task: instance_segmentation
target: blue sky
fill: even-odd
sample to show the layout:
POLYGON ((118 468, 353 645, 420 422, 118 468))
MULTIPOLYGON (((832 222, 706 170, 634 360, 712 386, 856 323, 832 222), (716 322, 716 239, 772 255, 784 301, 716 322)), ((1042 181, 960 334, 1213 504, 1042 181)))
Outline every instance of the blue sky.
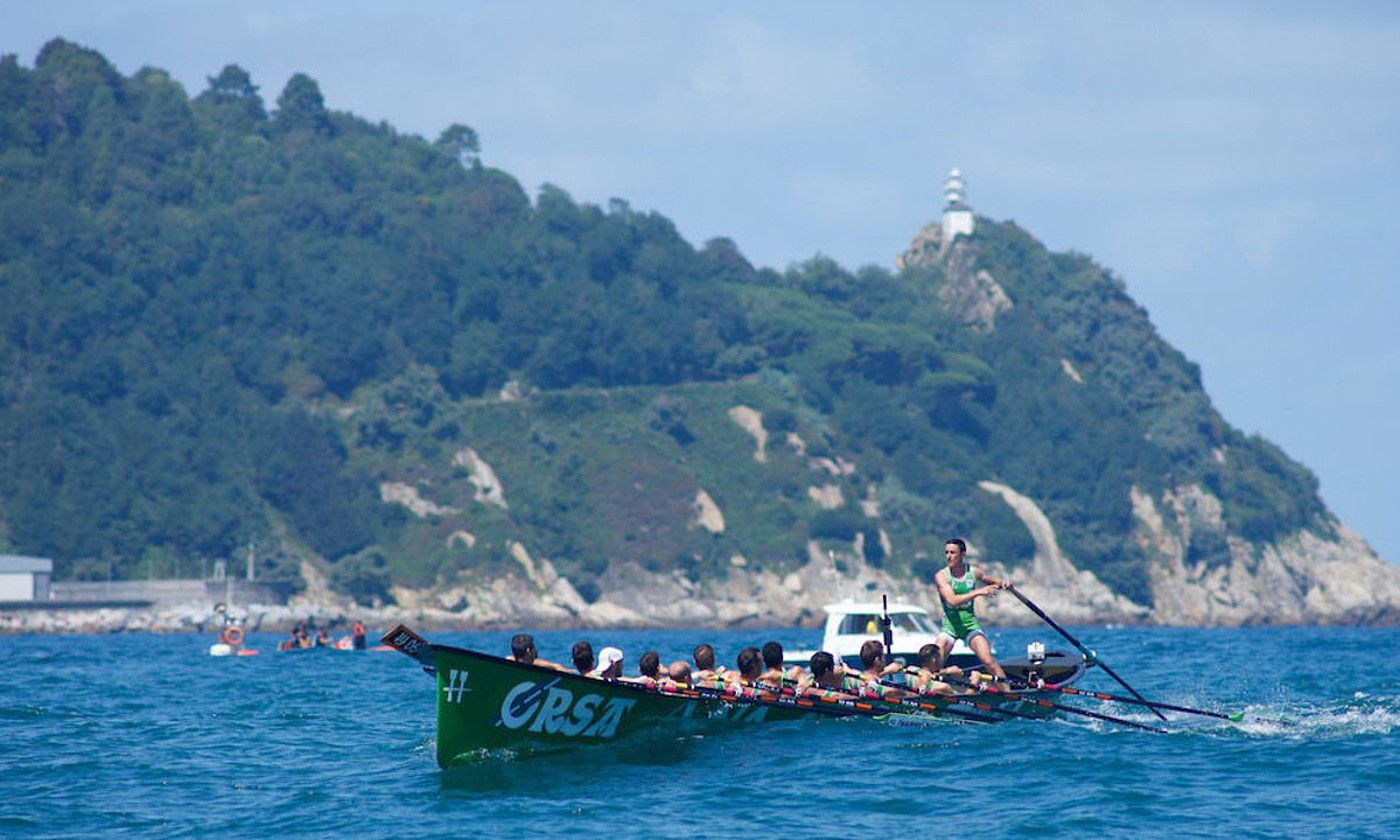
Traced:
POLYGON ((330 106, 431 138, 455 121, 480 132, 486 162, 512 172, 531 191, 549 181, 592 203, 618 197, 671 218, 692 243, 727 235, 756 263, 779 268, 822 252, 849 266, 889 265, 923 223, 938 214, 942 174, 956 164, 967 174, 969 201, 981 214, 1016 221, 1055 250, 1082 250, 1119 274, 1166 338, 1202 367, 1208 392, 1230 423, 1270 438, 1318 474, 1326 503, 1392 563, 1400 563, 1400 290, 1400 225, 1400 4, 1062 3, 1051 4, 803 3, 308 2, 128 0, 116 3, 0 0, 0 53, 17 53, 28 67, 44 42, 58 35, 99 50, 128 75, 146 64, 168 70, 194 95, 228 62, 247 68, 270 104, 294 71, 316 78, 330 106))

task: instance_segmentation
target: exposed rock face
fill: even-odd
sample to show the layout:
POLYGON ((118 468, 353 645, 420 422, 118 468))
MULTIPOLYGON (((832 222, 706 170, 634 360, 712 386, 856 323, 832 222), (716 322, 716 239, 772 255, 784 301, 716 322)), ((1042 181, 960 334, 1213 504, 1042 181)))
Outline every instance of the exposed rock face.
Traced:
POLYGON ((756 447, 754 455, 755 462, 766 463, 767 459, 766 453, 767 433, 762 424, 762 414, 751 407, 740 405, 729 409, 727 413, 728 417, 747 432, 754 438, 756 447))
MULTIPOLYGON (((1034 540, 1036 548, 1034 559, 1029 569, 1016 569, 1013 579, 1035 593, 1034 602, 1048 611, 1054 605, 1052 614, 1071 622, 1112 621, 1141 621, 1148 615, 1148 608, 1114 593, 1091 572, 1077 569, 1060 549, 1053 526, 1043 512, 1031 499, 1000 483, 981 480, 980 487, 1001 497, 1024 524, 1034 540)), ((1001 618, 1009 607, 1024 611, 1024 606, 1014 599, 1002 598, 986 604, 985 611, 989 617, 1001 618)), ((1012 575, 1011 571, 1003 569, 1002 573, 1012 575)))
POLYGON ((709 494, 703 489, 698 489, 693 507, 695 516, 691 527, 702 527, 711 532, 717 534, 723 533, 725 529, 725 523, 723 515, 720 509, 709 494))
POLYGON ((826 484, 819 486, 809 486, 807 490, 808 495, 820 508, 828 510, 838 509, 846 503, 840 486, 836 484, 826 484))
POLYGON ((476 501, 497 506, 503 509, 508 509, 502 484, 491 466, 471 448, 465 448, 454 454, 453 464, 469 470, 468 480, 476 489, 474 496, 476 501))
POLYGON ((381 500, 385 502, 396 503, 408 508, 414 515, 421 518, 431 515, 445 515, 458 512, 454 507, 440 506, 428 500, 422 498, 417 488, 407 484, 396 482, 383 482, 379 488, 381 500))
POLYGON ((1187 560, 1187 550, 1195 534, 1206 532, 1225 533, 1220 502, 1202 487, 1190 486, 1167 493, 1158 501, 1134 487, 1132 501, 1138 525, 1137 539, 1150 558, 1150 577, 1155 605, 1151 618, 1154 623, 1188 625, 1400 623, 1400 569, 1381 561, 1362 539, 1339 523, 1330 523, 1335 535, 1323 535, 1304 529, 1274 543, 1256 547, 1236 538, 1227 538, 1228 555, 1212 563, 1187 560))
MULTIPOLYGON (((1200 486, 1183 487, 1155 498, 1135 488, 1132 495, 1139 543, 1148 554, 1155 605, 1151 610, 1112 592, 1091 572, 1077 568, 1059 545, 1053 524, 1033 500, 1003 484, 985 480, 978 485, 1001 498, 1023 522, 1035 541, 1035 557, 1027 567, 1008 568, 970 546, 970 560, 993 574, 1010 577, 1049 614, 1064 623, 1105 622, 1201 625, 1400 623, 1400 570, 1381 561, 1359 537, 1334 522, 1335 535, 1302 531, 1258 549, 1240 540, 1218 537, 1229 548, 1207 560, 1188 560, 1192 538, 1226 529, 1219 501, 1200 486)), ((358 607, 331 592, 314 565, 304 563, 307 591, 286 606, 244 605, 249 630, 281 630, 310 615, 320 623, 362 620, 382 629, 404 620, 427 629, 452 628, 820 625, 824 618, 823 605, 844 599, 877 600, 881 594, 923 605, 937 617, 939 600, 935 587, 867 564, 859 541, 842 548, 811 541, 804 566, 780 573, 756 568, 736 554, 723 577, 696 583, 678 571, 654 572, 631 563, 614 563, 597 580, 601 596, 590 605, 546 557, 534 556, 518 541, 506 545, 519 571, 424 590, 392 589, 397 605, 376 609, 358 607)), ((114 609, 0 612, 0 633, 129 630, 216 632, 220 619, 208 604, 144 610, 114 609)), ((1014 598, 1002 595, 977 604, 988 626, 1032 626, 1040 621, 1014 598)), ((722 516, 702 489, 697 495, 697 526, 722 528, 722 516)), ((894 551, 882 528, 879 537, 887 555, 894 551)))
POLYGON ((927 224, 919 230, 912 241, 909 249, 896 257, 896 267, 900 270, 913 267, 923 267, 935 265, 942 259, 944 247, 941 222, 936 221, 927 224))
POLYGON ((976 332, 988 333, 994 330, 997 317, 1002 313, 1011 309, 1013 305, 1009 297, 986 270, 976 269, 974 251, 961 242, 953 246, 945 263, 946 282, 938 289, 937 296, 944 309, 957 318, 966 326, 976 332))
POLYGON ((896 259, 899 269, 914 267, 942 267, 946 278, 936 292, 942 307, 973 331, 986 333, 994 330, 997 317, 1014 306, 1004 290, 986 270, 976 268, 976 250, 963 241, 944 242, 940 224, 935 223, 924 226, 915 237, 909 249, 896 259))

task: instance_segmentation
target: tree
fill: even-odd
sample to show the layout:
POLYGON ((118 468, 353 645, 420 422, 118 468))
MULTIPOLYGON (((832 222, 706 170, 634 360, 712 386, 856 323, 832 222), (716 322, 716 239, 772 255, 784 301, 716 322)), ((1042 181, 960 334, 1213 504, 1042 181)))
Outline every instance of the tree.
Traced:
POLYGON ((460 162, 464 165, 475 168, 480 166, 479 155, 481 150, 478 135, 471 127, 455 122, 441 133, 434 145, 460 162))
POLYGON ((246 70, 235 64, 225 66, 217 76, 208 78, 209 87, 195 101, 215 106, 223 116, 227 127, 246 129, 251 126, 264 122, 267 117, 263 101, 246 70))
POLYGON ((277 101, 278 110, 276 116, 278 124, 290 130, 302 130, 323 134, 330 134, 331 124, 325 108, 323 97, 316 82, 304 73, 296 73, 291 77, 277 101))

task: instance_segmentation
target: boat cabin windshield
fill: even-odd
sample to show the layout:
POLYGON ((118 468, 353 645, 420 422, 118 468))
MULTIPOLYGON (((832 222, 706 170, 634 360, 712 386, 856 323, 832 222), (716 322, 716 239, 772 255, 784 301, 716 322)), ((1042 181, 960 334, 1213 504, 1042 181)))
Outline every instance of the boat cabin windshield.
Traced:
MULTIPOLYGON (((878 635, 881 631, 879 614, 852 613, 843 618, 836 632, 841 635, 860 635, 871 636, 878 635)), ((932 634, 936 631, 925 614, 901 612, 891 614, 892 628, 903 632, 932 634)))

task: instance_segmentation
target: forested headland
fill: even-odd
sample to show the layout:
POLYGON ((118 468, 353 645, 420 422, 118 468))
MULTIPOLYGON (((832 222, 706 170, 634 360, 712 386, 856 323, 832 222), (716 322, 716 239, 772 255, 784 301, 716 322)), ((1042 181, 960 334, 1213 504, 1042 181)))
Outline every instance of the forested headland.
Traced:
POLYGON ((575 201, 562 184, 531 191, 489 163, 489 149, 466 124, 449 125, 432 141, 328 107, 314 79, 296 74, 270 102, 241 67, 224 66, 194 95, 157 68, 123 76, 99 53, 56 39, 27 67, 14 55, 0 60, 0 551, 53 557, 59 579, 184 575, 256 544, 265 575, 299 578, 304 562, 324 571, 334 587, 365 602, 390 599, 390 586, 435 587, 518 568, 510 543, 549 560, 587 602, 603 596, 621 563, 698 582, 766 568, 779 574, 808 562, 812 543, 841 549, 893 575, 925 580, 937 569, 942 538, 957 533, 1008 569, 1029 563, 1037 545, 1024 520, 982 482, 1000 483, 1033 500, 1053 524, 1063 553, 1124 597, 1150 607, 1155 597, 1136 498, 1179 499, 1188 486, 1219 508, 1175 533, 1185 562, 1208 572, 1302 529, 1328 539, 1338 526, 1319 499, 1316 478, 1266 440, 1238 432, 1210 405, 1196 366, 1163 341, 1117 276, 1080 253, 1052 253, 1015 224, 984 219, 951 260, 852 270, 820 255, 782 270, 754 267, 729 239, 690 244, 666 217, 613 199, 605 208, 575 201), (940 291, 982 271, 1010 301, 990 325, 970 322, 940 291), (723 513, 722 529, 695 525, 699 491, 723 513), (490 465, 501 489, 484 490, 478 461, 490 465))

